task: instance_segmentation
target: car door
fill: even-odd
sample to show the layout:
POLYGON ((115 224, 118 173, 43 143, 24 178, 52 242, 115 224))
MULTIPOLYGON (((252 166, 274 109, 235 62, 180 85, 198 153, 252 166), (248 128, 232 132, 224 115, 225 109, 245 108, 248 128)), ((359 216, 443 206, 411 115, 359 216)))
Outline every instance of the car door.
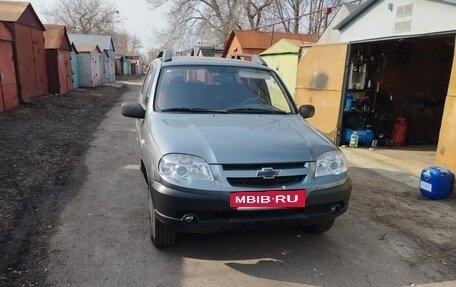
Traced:
POLYGON ((151 153, 150 148, 151 136, 150 132, 147 127, 147 116, 152 111, 148 111, 148 103, 149 99, 151 99, 153 91, 152 90, 155 81, 156 75, 158 69, 156 64, 152 64, 148 71, 142 88, 139 97, 139 101, 143 107, 146 111, 146 119, 137 119, 136 124, 136 129, 139 143, 140 147, 141 158, 146 168, 150 166, 151 162, 151 153))

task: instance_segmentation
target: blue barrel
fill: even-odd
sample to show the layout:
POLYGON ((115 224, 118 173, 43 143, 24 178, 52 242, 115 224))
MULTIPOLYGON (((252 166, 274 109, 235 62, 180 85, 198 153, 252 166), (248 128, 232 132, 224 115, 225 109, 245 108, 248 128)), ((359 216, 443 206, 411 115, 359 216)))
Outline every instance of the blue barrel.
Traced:
POLYGON ((448 170, 441 167, 434 166, 430 167, 427 167, 422 170, 420 182, 420 191, 422 195, 430 199, 440 199, 447 198, 452 191, 453 183, 453 174, 448 170))

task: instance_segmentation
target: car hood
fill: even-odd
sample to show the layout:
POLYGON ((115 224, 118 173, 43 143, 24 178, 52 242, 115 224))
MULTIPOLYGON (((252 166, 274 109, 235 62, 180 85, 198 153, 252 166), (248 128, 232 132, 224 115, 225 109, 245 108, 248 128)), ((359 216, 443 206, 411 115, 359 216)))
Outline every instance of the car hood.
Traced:
POLYGON ((195 155, 201 157, 211 164, 246 163, 269 163, 315 161, 318 156, 324 152, 337 149, 331 142, 311 127, 302 118, 295 114, 291 115, 213 114, 198 115, 157 113, 148 119, 154 141, 162 155, 170 153, 182 153, 195 155))

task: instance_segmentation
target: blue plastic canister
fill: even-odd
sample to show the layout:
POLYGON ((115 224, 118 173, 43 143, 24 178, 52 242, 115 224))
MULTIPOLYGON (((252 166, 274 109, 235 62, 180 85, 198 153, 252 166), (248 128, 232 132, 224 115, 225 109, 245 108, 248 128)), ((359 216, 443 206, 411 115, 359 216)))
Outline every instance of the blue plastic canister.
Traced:
POLYGON ((369 129, 355 129, 357 130, 351 129, 345 129, 344 132, 344 142, 348 143, 350 142, 350 138, 354 130, 355 131, 356 131, 358 135, 358 143, 361 145, 365 145, 370 146, 374 137, 373 131, 369 129))
POLYGON ((453 183, 453 174, 448 170, 444 168, 436 166, 427 167, 422 170, 420 182, 420 191, 422 195, 430 199, 440 199, 447 198, 452 191, 453 183))

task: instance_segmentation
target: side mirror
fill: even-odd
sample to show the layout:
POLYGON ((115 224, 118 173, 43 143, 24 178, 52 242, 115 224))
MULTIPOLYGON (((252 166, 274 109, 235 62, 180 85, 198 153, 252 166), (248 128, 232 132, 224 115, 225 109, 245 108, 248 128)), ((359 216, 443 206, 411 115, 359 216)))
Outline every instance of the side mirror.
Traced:
POLYGON ((299 107, 298 111, 300 115, 304 118, 309 118, 314 116, 315 112, 315 107, 312 105, 303 105, 299 107))
POLYGON ((145 110, 140 103, 122 103, 121 108, 121 112, 123 116, 128 117, 139 119, 144 119, 145 115, 145 110))

